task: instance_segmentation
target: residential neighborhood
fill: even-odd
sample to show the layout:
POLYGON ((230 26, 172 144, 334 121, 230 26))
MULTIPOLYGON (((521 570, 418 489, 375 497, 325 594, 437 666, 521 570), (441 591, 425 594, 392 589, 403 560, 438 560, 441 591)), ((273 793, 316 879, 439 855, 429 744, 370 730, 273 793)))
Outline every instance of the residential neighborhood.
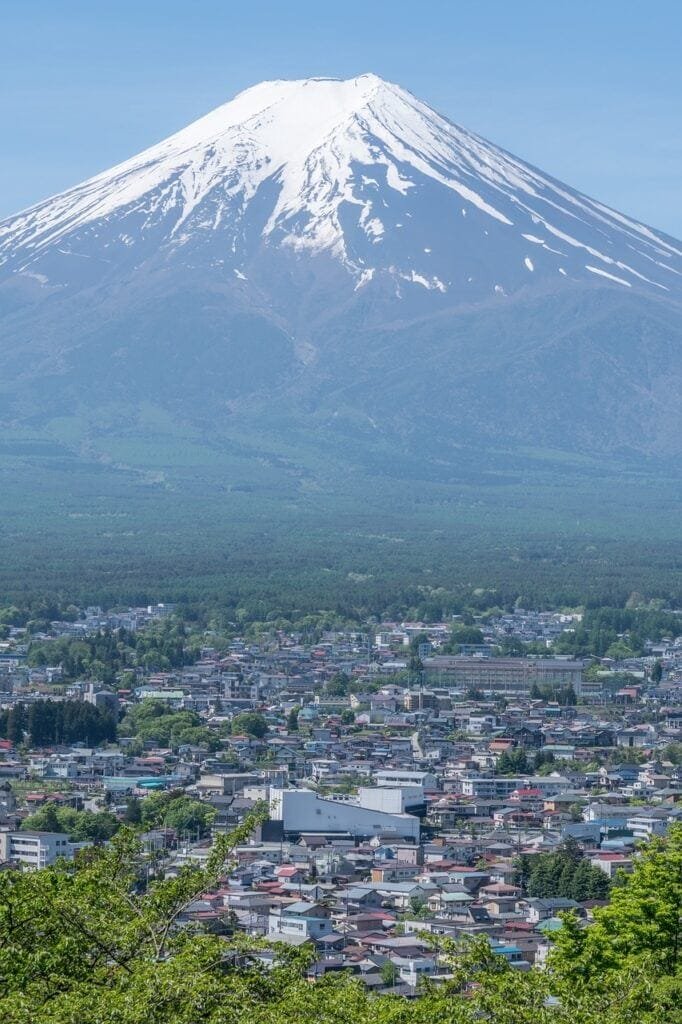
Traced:
POLYGON ((254 938, 264 962, 281 944, 312 947, 311 981, 331 971, 349 971, 369 989, 418 996, 424 977, 438 981, 448 973, 434 938, 488 937, 493 950, 520 972, 543 963, 563 913, 571 910, 585 924, 637 858, 640 843, 682 821, 682 616, 678 635, 647 640, 642 654, 583 658, 556 652, 580 625, 580 614, 516 611, 473 623, 380 622, 362 631, 323 631, 314 637, 276 628, 261 636, 235 635, 227 642, 196 636, 193 656, 169 667, 147 644, 178 629, 174 606, 158 605, 112 612, 90 607, 31 636, 19 625, 8 630, 0 654, 0 864, 7 870, 31 871, 77 857, 89 845, 107 843, 124 824, 137 831, 148 878, 176 874, 188 863, 205 864, 216 836, 234 830, 253 809, 264 809, 257 829, 234 849, 229 873, 184 909, 181 922, 231 936, 236 930, 254 938), (136 665, 120 670, 73 671, 73 648, 54 644, 113 644, 117 656, 135 636, 147 652, 136 665), (63 662, 37 664, 36 651, 68 650, 63 662))

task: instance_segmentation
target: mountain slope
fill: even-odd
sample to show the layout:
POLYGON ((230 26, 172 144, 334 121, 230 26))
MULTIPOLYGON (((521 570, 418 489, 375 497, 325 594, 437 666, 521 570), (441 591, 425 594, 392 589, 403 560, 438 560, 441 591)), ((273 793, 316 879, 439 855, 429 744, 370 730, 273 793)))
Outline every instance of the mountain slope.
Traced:
POLYGON ((321 80, 263 83, 138 156, 0 225, 0 267, 6 272, 46 276, 45 286, 105 278, 112 265, 135 266, 155 256, 191 264, 196 259, 238 279, 262 243, 296 253, 331 254, 346 268, 356 288, 365 287, 378 276, 388 275, 398 296, 415 287, 466 301, 511 291, 540 278, 601 278, 624 287, 640 286, 664 293, 682 294, 682 246, 559 183, 475 135, 457 127, 400 88, 369 74, 349 81, 321 80), (100 265, 82 268, 86 259, 100 265))
POLYGON ((604 456, 671 458, 682 454, 682 244, 597 203, 443 117, 399 87, 367 74, 346 82, 329 79, 261 83, 156 146, 109 170, 0 224, 0 421, 7 430, 30 424, 83 450, 101 452, 150 405, 209 444, 228 444, 250 432, 271 455, 283 442, 304 478, 331 452, 346 462, 350 444, 359 469, 395 454, 397 467, 424 451, 452 478, 464 445, 482 452, 531 446, 604 456))

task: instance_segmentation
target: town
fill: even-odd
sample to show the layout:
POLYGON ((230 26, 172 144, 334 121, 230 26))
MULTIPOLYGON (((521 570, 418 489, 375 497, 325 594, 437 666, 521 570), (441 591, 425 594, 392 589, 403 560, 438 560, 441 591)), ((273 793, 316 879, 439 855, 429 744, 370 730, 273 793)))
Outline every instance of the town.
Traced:
POLYGON ((250 839, 236 847, 228 874, 184 908, 180 923, 228 936, 239 932, 258 941, 261 960, 280 944, 314 948, 307 974, 312 981, 330 972, 348 971, 372 991, 418 996, 425 978, 444 979, 448 969, 432 939, 486 936, 494 951, 520 972, 543 963, 566 910, 586 923, 636 861, 638 844, 682 821, 682 614, 634 615, 631 629, 609 629, 582 611, 507 610, 484 615, 455 615, 442 622, 369 622, 357 629, 259 627, 221 631, 185 624, 172 604, 112 610, 73 607, 67 619, 2 626, 0 646, 0 865, 7 870, 31 871, 76 858, 89 846, 107 844, 123 825, 136 829, 149 878, 174 876, 187 864, 206 864, 216 836, 234 830, 254 808, 268 808, 250 839))

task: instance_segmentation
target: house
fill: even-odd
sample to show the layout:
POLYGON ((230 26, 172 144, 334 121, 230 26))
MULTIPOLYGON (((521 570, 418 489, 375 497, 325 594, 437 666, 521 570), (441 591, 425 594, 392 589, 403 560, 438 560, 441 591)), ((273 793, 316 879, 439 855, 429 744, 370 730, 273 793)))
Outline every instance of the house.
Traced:
POLYGON ((556 897, 549 899, 528 899, 519 901, 519 907, 525 914, 526 920, 533 924, 537 924, 562 912, 573 911, 584 917, 584 911, 579 903, 573 899, 556 897))
POLYGON ((302 883, 306 877, 305 871, 300 867, 289 864, 285 864, 276 868, 274 873, 277 879, 282 882, 297 883, 302 883))
POLYGON ((615 737, 617 746, 638 749, 651 747, 656 742, 656 732, 653 726, 644 724, 631 727, 620 730, 615 737))
POLYGON ((441 891, 435 893, 429 897, 427 903, 429 910, 441 917, 461 917, 465 910, 474 900, 474 896, 470 893, 464 890, 448 891, 441 891))
POLYGON ((436 961, 434 957, 409 957, 393 956, 392 961, 398 969, 398 974, 401 981, 412 989, 416 989, 421 979, 428 977, 436 973, 437 969, 436 961))
POLYGON ((268 925, 268 934, 270 938, 285 941, 290 940, 299 941, 315 940, 332 932, 333 928, 329 909, 317 903, 310 903, 303 901, 297 901, 292 904, 272 909, 269 914, 268 925))
POLYGON ((366 886, 354 886, 347 889, 343 896, 343 902, 348 909, 359 910, 365 910, 371 908, 379 908, 382 904, 382 897, 377 889, 366 886))
POLYGON ((393 861, 381 866, 373 866, 371 870, 371 882, 376 883, 388 881, 403 881, 414 878, 419 875, 422 869, 419 865, 407 862, 402 862, 393 861))
POLYGON ((605 851, 601 851, 591 856, 590 861, 591 865, 600 869, 611 879, 615 877, 617 872, 621 870, 627 873, 632 871, 633 862, 631 858, 622 853, 605 851))
POLYGON ((654 813, 648 814, 643 813, 633 815, 627 819, 627 828, 636 839, 645 840, 655 836, 663 836, 667 831, 668 825, 668 821, 666 817, 657 815, 654 813))

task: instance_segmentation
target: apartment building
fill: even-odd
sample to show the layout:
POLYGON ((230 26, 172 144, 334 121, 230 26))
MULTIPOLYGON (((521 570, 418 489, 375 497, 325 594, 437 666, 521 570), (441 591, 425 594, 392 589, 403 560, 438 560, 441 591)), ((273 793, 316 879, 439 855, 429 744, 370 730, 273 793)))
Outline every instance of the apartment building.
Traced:
POLYGON ((12 831, 0 832, 0 863, 8 862, 20 864, 30 871, 50 866, 60 857, 72 859, 76 845, 70 842, 67 834, 63 833, 28 831, 12 831))
POLYGON ((424 660, 424 670, 429 681, 447 684, 460 688, 507 694, 528 695, 533 686, 550 686, 554 688, 572 686, 577 696, 581 694, 583 663, 575 660, 515 657, 500 658, 439 655, 424 660))

